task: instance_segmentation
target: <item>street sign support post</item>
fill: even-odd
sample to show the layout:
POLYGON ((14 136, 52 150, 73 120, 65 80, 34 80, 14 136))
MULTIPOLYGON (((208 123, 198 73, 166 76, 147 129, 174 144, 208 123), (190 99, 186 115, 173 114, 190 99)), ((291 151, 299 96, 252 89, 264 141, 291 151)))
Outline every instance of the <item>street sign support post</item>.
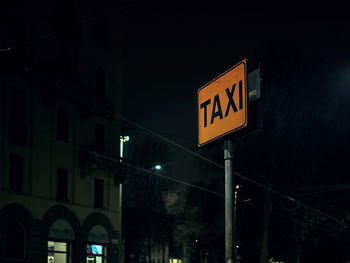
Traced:
MULTIPOLYGON (((248 128, 248 100, 247 79, 246 58, 222 74, 201 88, 197 91, 198 105, 197 104, 198 118, 198 147, 224 140, 225 183, 225 263, 234 263, 236 258, 236 206, 237 190, 235 186, 235 177, 232 167, 233 149, 232 136, 234 133, 238 134, 243 130, 248 128)), ((252 91, 252 98, 257 99, 260 95, 260 90, 256 89, 252 91)))
POLYGON ((233 217, 233 202, 234 204, 233 197, 234 175, 232 171, 233 146, 231 140, 224 140, 224 150, 225 172, 225 263, 233 263, 235 259, 235 246, 234 241, 235 233, 236 229, 233 228, 233 220, 236 220, 233 217))

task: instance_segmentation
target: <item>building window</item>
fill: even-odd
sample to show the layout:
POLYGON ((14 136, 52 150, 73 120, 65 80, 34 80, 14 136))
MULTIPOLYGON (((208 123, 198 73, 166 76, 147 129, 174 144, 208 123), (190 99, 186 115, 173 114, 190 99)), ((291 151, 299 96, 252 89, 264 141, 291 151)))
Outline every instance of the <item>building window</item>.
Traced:
POLYGON ((24 161, 23 157, 12 154, 10 156, 10 190, 19 192, 23 192, 23 173, 24 161))
POLYGON ((52 9, 51 18, 52 28, 55 30, 63 31, 57 36, 63 39, 65 43, 68 43, 73 46, 82 44, 81 43, 82 32, 81 27, 72 27, 70 26, 78 23, 77 18, 76 10, 74 6, 70 0, 61 0, 54 4, 52 9), (61 30, 67 28, 69 26, 70 30, 61 30))
POLYGON ((68 171, 64 169, 58 168, 57 169, 57 182, 56 187, 57 185, 57 192, 56 190, 57 195, 56 198, 57 200, 66 201, 68 200, 67 196, 68 182, 68 171))
POLYGON ((95 22, 96 36, 96 43, 101 47, 106 50, 108 50, 110 47, 110 23, 108 19, 109 18, 104 18, 100 19, 95 22))
POLYGON ((59 108, 57 112, 57 139, 62 141, 67 142, 69 141, 69 115, 68 111, 62 108, 59 108))
POLYGON ((102 105, 105 103, 106 87, 105 73, 104 72, 100 67, 97 71, 96 76, 96 82, 97 98, 97 103, 101 105, 102 105))
POLYGON ((25 257, 25 244, 26 240, 25 236, 25 231, 21 224, 17 222, 10 222, 6 228, 6 237, 5 241, 6 249, 6 258, 11 259, 24 259, 25 257))
POLYGON ((103 208, 103 180, 99 179, 95 179, 94 186, 94 207, 99 208, 103 208))
POLYGON ((104 126, 100 124, 96 124, 95 129, 95 146, 97 150, 102 151, 104 150, 105 142, 105 130, 104 126))
POLYGON ((14 46, 22 44, 26 39, 26 31, 27 33, 26 27, 26 23, 24 17, 19 15, 13 16, 11 16, 11 20, 9 24, 9 32, 10 40, 8 44, 8 46, 14 46))
POLYGON ((71 243, 65 242, 52 241, 48 241, 48 258, 47 262, 50 263, 68 263, 72 262, 72 255, 71 243))
POLYGON ((15 88, 11 90, 10 107, 9 111, 10 111, 9 117, 8 134, 8 138, 10 142, 16 144, 24 146, 27 144, 27 140, 26 117, 26 103, 25 95, 24 91, 15 88))
POLYGON ((72 56, 71 51, 68 47, 62 46, 59 50, 58 57, 58 61, 59 69, 63 78, 72 78, 73 73, 72 72, 72 56))
POLYGON ((87 253, 86 259, 86 263, 106 263, 107 251, 107 250, 106 246, 102 245, 94 244, 87 244, 87 248, 86 255, 87 253))

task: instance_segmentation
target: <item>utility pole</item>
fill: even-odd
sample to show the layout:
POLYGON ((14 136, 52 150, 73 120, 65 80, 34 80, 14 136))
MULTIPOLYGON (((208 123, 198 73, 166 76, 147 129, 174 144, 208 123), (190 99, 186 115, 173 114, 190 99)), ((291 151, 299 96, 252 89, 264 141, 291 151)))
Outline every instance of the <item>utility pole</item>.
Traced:
POLYGON ((224 150, 225 172, 225 263, 231 263, 235 262, 235 250, 233 242, 233 238, 235 237, 235 230, 233 227, 233 194, 234 176, 232 172, 233 145, 231 140, 224 140, 224 150))

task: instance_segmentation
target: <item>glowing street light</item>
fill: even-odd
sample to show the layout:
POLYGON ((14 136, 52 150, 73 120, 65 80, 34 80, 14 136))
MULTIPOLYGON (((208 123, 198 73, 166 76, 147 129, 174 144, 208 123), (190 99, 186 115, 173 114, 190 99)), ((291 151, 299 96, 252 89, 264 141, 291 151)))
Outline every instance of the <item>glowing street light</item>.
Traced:
POLYGON ((157 165, 156 164, 154 168, 157 170, 161 170, 162 168, 162 166, 158 164, 157 165))
POLYGON ((128 142, 130 139, 130 137, 128 136, 120 136, 120 162, 122 162, 123 154, 123 144, 124 142, 128 142))

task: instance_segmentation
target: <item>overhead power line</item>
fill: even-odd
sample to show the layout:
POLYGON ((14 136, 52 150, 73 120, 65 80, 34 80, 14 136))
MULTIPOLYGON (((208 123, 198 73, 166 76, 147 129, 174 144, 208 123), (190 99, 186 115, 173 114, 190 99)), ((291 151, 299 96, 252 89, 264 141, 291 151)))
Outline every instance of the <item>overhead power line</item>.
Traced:
POLYGON ((102 14, 85 19, 79 22, 62 28, 42 35, 38 37, 25 41, 22 43, 15 46, 0 49, 0 52, 8 52, 13 50, 22 48, 29 45, 42 40, 50 38, 61 33, 63 33, 70 30, 91 22, 95 21, 102 18, 110 16, 114 14, 130 8, 136 6, 145 1, 146 0, 140 0, 135 2, 126 5, 109 11, 102 14))
MULTIPOLYGON (((140 171, 154 175, 167 180, 181 184, 186 186, 218 196, 224 199, 224 194, 193 184, 187 182, 182 180, 163 175, 163 174, 155 172, 155 171, 138 166, 127 163, 126 166, 140 171)), ((95 152, 91 150, 82 147, 74 144, 58 140, 51 137, 43 134, 39 134, 39 135, 48 139, 56 143, 67 145, 78 150, 87 152, 91 154, 95 154, 95 152)), ((275 211, 272 211, 271 214, 275 215, 295 223, 302 223, 304 222, 295 216, 292 217, 279 213, 275 211)), ((333 233, 331 230, 324 228, 319 227, 311 223, 311 227, 313 228, 329 234, 333 233)), ((247 205, 259 210, 264 211, 265 209, 250 202, 249 201, 247 205)), ((108 159, 117 163, 119 163, 119 160, 112 158, 108 156, 108 159)), ((293 213, 293 209, 288 208, 280 204, 284 209, 285 209, 293 213)), ((247 202, 238 199, 239 203, 244 204, 247 202)), ((346 235, 344 238, 349 239, 346 235)), ((272 202, 276 202, 274 199, 272 202)))
MULTIPOLYGON (((155 172, 155 171, 138 166, 127 163, 126 167, 132 168, 146 173, 154 175, 167 180, 181 184, 186 186, 218 196, 224 199, 224 194, 190 183, 182 180, 163 175, 163 174, 155 172)), ((56 143, 67 145, 78 150, 87 152, 91 154, 95 154, 95 152, 91 150, 82 147, 74 144, 58 140, 51 137, 43 134, 39 134, 39 135, 48 139, 56 143)), ((295 216, 291 217, 277 212, 272 210, 271 214, 278 216, 295 223, 303 223, 303 221, 299 219, 295 216)), ((330 230, 316 226, 316 225, 312 224, 311 227, 329 234, 334 232, 330 230)), ((248 202, 248 205, 256 209, 264 211, 264 208, 253 204, 252 202, 248 202)), ((108 156, 108 159, 117 163, 119 163, 119 160, 112 158, 108 156)), ((288 208, 280 204, 285 210, 287 210, 293 213, 293 209, 288 208)), ((247 202, 238 199, 239 203, 244 204, 247 202)), ((274 199, 272 202, 276 202, 274 199)))
POLYGON ((306 196, 317 194, 331 192, 343 190, 348 189, 350 188, 350 185, 348 184, 343 184, 345 185, 341 185, 329 186, 325 187, 325 189, 323 189, 315 191, 303 193, 298 194, 294 195, 295 197, 306 196))
MULTIPOLYGON (((214 161, 191 150, 155 132, 150 129, 143 126, 133 121, 126 118, 115 112, 95 103, 90 100, 85 98, 78 94, 64 87, 58 83, 48 79, 41 75, 36 74, 32 73, 38 78, 48 82, 55 86, 59 88, 63 91, 79 99, 84 102, 89 104, 110 114, 116 117, 121 120, 126 122, 136 127, 141 130, 150 134, 176 147, 181 149, 186 152, 218 167, 224 170, 224 166, 214 161)), ((297 200, 290 196, 288 196, 270 188, 254 180, 233 171, 233 173, 244 180, 253 184, 265 190, 283 198, 289 201, 312 211, 339 224, 344 227, 348 226, 340 220, 333 216, 324 213, 319 210, 305 204, 297 200)))
MULTIPOLYGON (((165 179, 181 184, 200 190, 219 196, 224 197, 224 194, 196 185, 185 181, 167 176, 155 171, 148 169, 135 165, 129 163, 125 163, 126 167, 132 168, 137 170, 157 176, 161 178, 165 179)), ((67 145, 77 150, 87 152, 93 155, 97 153, 96 152, 92 150, 87 149, 75 144, 62 141, 53 138, 49 136, 43 134, 39 134, 40 136, 48 139, 53 142, 62 144, 67 145)), ((118 159, 116 159, 109 156, 105 156, 105 158, 116 163, 118 163, 121 161, 118 159)))
MULTIPOLYGON (((125 163, 126 167, 132 168, 139 171, 150 174, 154 175, 163 179, 167 180, 187 186, 192 188, 212 194, 224 198, 224 194, 219 192, 214 191, 182 180, 170 177, 154 171, 149 169, 128 163, 125 163)), ((53 142, 66 145, 71 147, 77 150, 83 151, 91 154, 95 154, 95 152, 91 150, 82 147, 74 144, 58 140, 51 137, 43 134, 39 134, 40 136, 45 138, 53 142)), ((271 213, 278 216, 290 221, 295 222, 304 223, 300 220, 296 216, 292 217, 279 213, 273 210, 271 213)), ((248 201, 248 205, 256 209, 264 211, 264 208, 256 205, 248 201)), ((314 225, 310 226, 314 228, 331 234, 331 231, 314 225)), ((105 157, 115 162, 119 164, 119 160, 108 156, 105 157)), ((244 204, 247 202, 238 199, 238 203, 244 204)), ((283 208, 289 211, 293 212, 293 209, 288 208, 283 206, 283 208)), ((272 202, 276 202, 274 199, 272 202)))

